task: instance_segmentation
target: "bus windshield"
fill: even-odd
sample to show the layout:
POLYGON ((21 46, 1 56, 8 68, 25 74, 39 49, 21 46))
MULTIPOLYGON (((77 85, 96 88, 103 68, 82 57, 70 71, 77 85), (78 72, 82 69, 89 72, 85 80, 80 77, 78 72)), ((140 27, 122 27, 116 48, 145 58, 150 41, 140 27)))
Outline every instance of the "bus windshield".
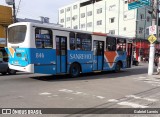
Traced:
POLYGON ((20 25, 18 26, 14 26, 9 28, 8 31, 8 39, 9 43, 15 43, 13 44, 20 43, 21 43, 25 40, 26 32, 27 27, 24 25, 20 25))

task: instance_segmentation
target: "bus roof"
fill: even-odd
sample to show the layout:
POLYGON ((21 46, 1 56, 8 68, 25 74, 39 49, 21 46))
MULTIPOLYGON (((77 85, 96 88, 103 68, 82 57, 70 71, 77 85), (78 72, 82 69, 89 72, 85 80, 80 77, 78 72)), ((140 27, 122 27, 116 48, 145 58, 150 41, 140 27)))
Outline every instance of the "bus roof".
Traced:
POLYGON ((49 28, 53 30, 55 30, 53 29, 64 31, 75 32, 79 33, 77 32, 81 33, 85 33, 92 34, 92 32, 79 30, 75 29, 66 28, 62 27, 59 27, 55 25, 49 24, 44 23, 44 24, 39 23, 27 22, 20 22, 16 23, 9 25, 8 29, 9 28, 13 26, 20 25, 30 25, 34 27, 35 26, 36 27, 40 27, 49 28))
POLYGON ((110 34, 98 32, 92 32, 80 30, 67 28, 61 27, 59 27, 55 25, 44 23, 40 24, 42 23, 25 22, 17 22, 19 23, 15 23, 8 26, 8 28, 13 27, 11 26, 22 25, 29 25, 34 27, 35 26, 36 27, 49 28, 53 30, 56 29, 56 30, 65 31, 71 32, 84 33, 91 34, 99 36, 108 36, 122 38, 128 39, 132 39, 135 37, 129 37, 117 35, 110 34))

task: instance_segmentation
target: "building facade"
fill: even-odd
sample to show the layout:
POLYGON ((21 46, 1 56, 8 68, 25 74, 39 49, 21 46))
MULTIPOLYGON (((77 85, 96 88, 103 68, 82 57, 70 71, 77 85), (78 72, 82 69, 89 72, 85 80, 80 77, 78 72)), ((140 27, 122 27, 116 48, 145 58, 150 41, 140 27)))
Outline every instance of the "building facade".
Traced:
POLYGON ((11 24, 12 22, 13 24, 12 15, 12 11, 11 7, 4 6, 0 5, 0 47, 5 47, 6 45, 6 32, 7 26, 11 24))
POLYGON ((148 27, 152 25, 152 19, 151 14, 148 13, 148 11, 151 11, 151 7, 144 7, 136 9, 130 10, 128 10, 128 0, 80 0, 72 4, 59 8, 59 24, 63 25, 63 27, 68 28, 76 29, 94 32, 110 33, 111 34, 129 37, 131 37, 135 39, 134 44, 135 45, 134 50, 136 54, 135 55, 136 58, 143 58, 144 55, 141 55, 145 53, 148 54, 144 56, 148 56, 149 50, 149 44, 147 40, 149 33, 148 27), (144 50, 148 50, 146 52, 142 51, 144 50))
POLYGON ((79 1, 74 3, 63 7, 59 9, 59 24, 63 25, 66 28, 78 29, 83 30, 94 32, 98 32, 107 33, 124 36, 131 37, 143 38, 143 39, 148 37, 148 35, 146 31, 146 28, 152 24, 151 22, 152 22, 151 14, 148 13, 149 7, 144 7, 137 9, 132 10, 128 10, 128 1, 126 0, 81 0, 79 1))

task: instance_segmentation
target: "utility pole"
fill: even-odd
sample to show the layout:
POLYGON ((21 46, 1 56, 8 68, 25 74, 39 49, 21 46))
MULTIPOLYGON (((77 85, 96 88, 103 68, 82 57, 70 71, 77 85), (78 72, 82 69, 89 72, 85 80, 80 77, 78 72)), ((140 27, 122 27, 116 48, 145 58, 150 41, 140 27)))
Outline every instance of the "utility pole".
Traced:
POLYGON ((13 0, 13 19, 14 23, 16 23, 16 19, 15 6, 15 0, 13 0))
POLYGON ((15 8, 16 10, 15 5, 15 0, 5 0, 8 5, 12 5, 13 7, 13 22, 16 23, 16 14, 15 11, 16 13, 15 8))
MULTIPOLYGON (((155 16, 155 22, 153 23, 152 21, 152 26, 155 25, 156 25, 156 36, 158 40, 158 23, 159 15, 158 11, 159 7, 159 0, 154 0, 152 1, 152 18, 153 20, 155 16), (154 17, 153 12, 154 10, 156 12, 154 17), (153 2, 154 1, 154 4, 153 2)), ((155 50, 155 43, 151 43, 150 46, 149 60, 148 71, 148 75, 153 75, 154 69, 154 64, 155 50)))

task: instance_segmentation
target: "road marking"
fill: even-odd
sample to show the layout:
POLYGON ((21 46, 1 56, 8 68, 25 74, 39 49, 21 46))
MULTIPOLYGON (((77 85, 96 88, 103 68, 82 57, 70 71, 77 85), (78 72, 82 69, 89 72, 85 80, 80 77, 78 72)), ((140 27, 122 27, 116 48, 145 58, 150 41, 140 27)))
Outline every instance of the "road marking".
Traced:
POLYGON ((142 98, 134 95, 128 95, 124 97, 131 98, 140 99, 142 98))
POLYGON ((83 92, 75 92, 77 93, 72 93, 76 95, 83 94, 83 92))
POLYGON ((103 99, 106 98, 102 96, 98 96, 89 94, 83 92, 75 91, 67 89, 61 89, 57 91, 68 93, 75 95, 88 96, 92 97, 90 96, 95 97, 99 99, 103 99))
POLYGON ((106 97, 100 96, 95 96, 100 99, 104 99, 106 97))
POLYGON ((149 106, 140 105, 135 103, 127 102, 119 102, 121 103, 117 103, 117 104, 125 106, 129 106, 135 108, 147 108, 149 106))
POLYGON ((144 81, 144 82, 152 84, 160 84, 160 82, 152 81, 144 81))
POLYGON ((73 98, 68 97, 64 97, 68 100, 73 100, 73 98))
POLYGON ((108 102, 118 102, 118 100, 114 99, 109 99, 108 102))
POLYGON ((58 91, 69 93, 72 93, 73 91, 74 90, 62 89, 58 91))
POLYGON ((145 77, 138 77, 142 79, 147 78, 145 77))
POLYGON ((40 95, 51 95, 51 93, 45 92, 41 93, 38 94, 40 95))
POLYGON ((140 99, 150 101, 154 102, 159 101, 157 99, 145 98, 140 97, 133 95, 129 95, 125 97, 131 98, 140 99))

